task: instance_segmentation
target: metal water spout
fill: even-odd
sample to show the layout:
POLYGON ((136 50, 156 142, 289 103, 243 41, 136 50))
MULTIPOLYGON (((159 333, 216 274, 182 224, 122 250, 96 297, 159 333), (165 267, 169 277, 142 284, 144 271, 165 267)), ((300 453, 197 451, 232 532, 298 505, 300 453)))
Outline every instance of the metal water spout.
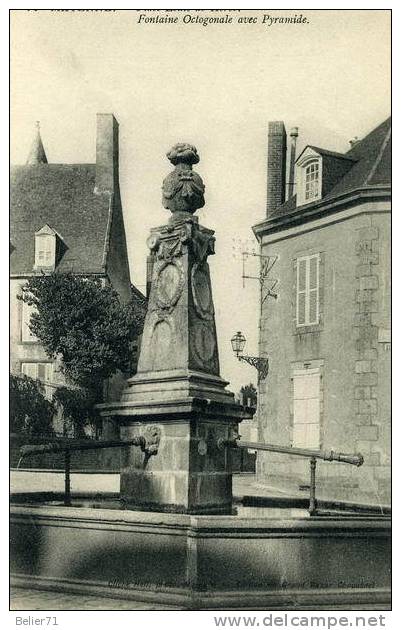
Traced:
POLYGON ((292 456, 309 458, 310 462, 310 483, 309 512, 311 516, 316 513, 317 506, 316 493, 316 472, 317 458, 330 462, 334 461, 352 465, 359 467, 364 463, 364 459, 361 453, 353 454, 338 453, 332 450, 328 451, 316 450, 288 447, 284 446, 258 442, 245 442, 241 440, 239 435, 234 435, 231 440, 218 439, 217 444, 219 449, 229 448, 234 449, 248 449, 265 451, 286 454, 292 456))
POLYGON ((21 455, 17 467, 19 469, 20 462, 25 458, 34 455, 48 453, 64 453, 64 469, 65 479, 64 506, 71 506, 71 453, 76 451, 99 450, 109 448, 120 448, 128 446, 135 446, 140 447, 144 454, 143 467, 145 468, 151 456, 157 454, 160 441, 160 432, 158 428, 149 426, 143 435, 137 436, 131 439, 127 440, 95 441, 77 441, 70 443, 51 443, 39 445, 25 445, 20 448, 21 455))

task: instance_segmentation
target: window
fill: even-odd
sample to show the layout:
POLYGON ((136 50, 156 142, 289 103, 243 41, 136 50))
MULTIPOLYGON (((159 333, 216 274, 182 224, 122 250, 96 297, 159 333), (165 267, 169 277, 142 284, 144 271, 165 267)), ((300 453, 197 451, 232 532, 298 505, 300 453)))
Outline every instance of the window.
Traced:
POLYGON ((36 246, 35 250, 36 258, 35 264, 39 267, 44 266, 49 267, 54 266, 54 237, 45 235, 41 235, 36 237, 36 246))
POLYGON ((320 433, 320 369, 306 369, 299 370, 295 370, 293 376, 293 441, 292 446, 301 448, 320 449, 321 444, 320 433))
POLYGON ((319 168, 319 161, 314 161, 305 166, 305 201, 312 201, 320 196, 319 168))
POLYGON ((40 267, 54 269, 56 261, 56 238, 57 234, 50 226, 46 225, 35 234, 35 268, 42 268, 40 267))
POLYGON ((296 276, 296 327, 314 325, 319 324, 319 269, 320 257, 318 253, 313 255, 301 257, 297 259, 296 268, 297 272, 296 276))
POLYGON ((37 338, 31 331, 29 327, 30 322, 32 314, 36 312, 35 306, 22 302, 22 325, 21 336, 22 342, 37 342, 37 338))
POLYGON ((53 363, 47 362, 39 363, 41 362, 25 362, 21 364, 21 372, 26 375, 33 379, 41 381, 44 385, 45 394, 46 398, 51 399, 53 394, 54 389, 53 380, 53 363))
POLYGON ((309 146, 305 148, 304 152, 299 157, 296 163, 296 205, 300 206, 314 202, 322 198, 323 163, 323 159, 321 154, 317 152, 314 148, 309 146))

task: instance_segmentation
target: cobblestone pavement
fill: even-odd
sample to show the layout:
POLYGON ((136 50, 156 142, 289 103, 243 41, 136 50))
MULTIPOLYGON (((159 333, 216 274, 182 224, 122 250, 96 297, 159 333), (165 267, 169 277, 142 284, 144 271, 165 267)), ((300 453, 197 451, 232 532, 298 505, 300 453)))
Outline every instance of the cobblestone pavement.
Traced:
POLYGON ((41 610, 45 611, 60 610, 123 610, 127 611, 132 610, 178 610, 180 609, 172 606, 163 605, 163 606, 145 602, 131 601, 94 596, 72 594, 17 588, 12 588, 10 596, 10 608, 15 611, 24 610, 41 610))

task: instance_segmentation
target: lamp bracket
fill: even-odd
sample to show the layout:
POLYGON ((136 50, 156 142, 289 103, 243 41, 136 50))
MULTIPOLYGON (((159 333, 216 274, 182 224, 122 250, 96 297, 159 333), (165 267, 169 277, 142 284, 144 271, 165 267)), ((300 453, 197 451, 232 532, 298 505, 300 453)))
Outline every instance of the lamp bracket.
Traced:
POLYGON ((238 359, 247 363, 257 369, 260 379, 263 380, 267 377, 269 369, 269 362, 268 358, 258 357, 243 355, 238 355, 238 359))

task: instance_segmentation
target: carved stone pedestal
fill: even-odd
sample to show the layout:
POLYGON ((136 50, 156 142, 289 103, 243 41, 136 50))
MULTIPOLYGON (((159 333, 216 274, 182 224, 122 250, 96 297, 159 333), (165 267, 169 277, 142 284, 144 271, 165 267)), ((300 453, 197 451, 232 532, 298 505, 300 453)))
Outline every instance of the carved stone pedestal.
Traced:
MULTIPOLYGON (((135 418, 131 415, 126 423, 122 419, 121 434, 122 439, 129 439, 133 436, 141 434, 149 422, 161 434, 157 455, 150 457, 145 468, 143 454, 137 449, 128 449, 121 472, 121 495, 128 508, 200 514, 231 513, 232 491, 232 479, 227 451, 218 448, 217 443, 219 438, 229 439, 235 429, 233 418, 239 411, 232 406, 230 414, 230 407, 220 403, 216 404, 203 400, 192 399, 171 401, 165 405, 165 413, 152 416, 148 409, 146 418, 135 418)), ((159 409, 164 404, 158 401, 159 409)))
POLYGON ((199 160, 195 149, 189 145, 178 145, 168 154, 177 168, 166 179, 164 185, 164 203, 173 213, 168 223, 152 230, 148 242, 151 253, 152 281, 139 358, 137 374, 129 380, 120 402, 100 406, 103 416, 115 416, 119 418, 122 440, 140 434, 151 427, 160 437, 157 453, 144 461, 143 454, 132 448, 126 453, 121 473, 121 494, 129 507, 195 513, 226 513, 231 511, 232 494, 230 465, 226 459, 229 455, 216 445, 220 438, 229 439, 237 430, 238 422, 249 415, 242 406, 235 403, 233 394, 225 390, 227 382, 220 378, 218 352, 208 256, 214 253, 214 232, 201 226, 192 212, 203 205, 203 183, 198 174, 192 172, 192 164, 199 160))

